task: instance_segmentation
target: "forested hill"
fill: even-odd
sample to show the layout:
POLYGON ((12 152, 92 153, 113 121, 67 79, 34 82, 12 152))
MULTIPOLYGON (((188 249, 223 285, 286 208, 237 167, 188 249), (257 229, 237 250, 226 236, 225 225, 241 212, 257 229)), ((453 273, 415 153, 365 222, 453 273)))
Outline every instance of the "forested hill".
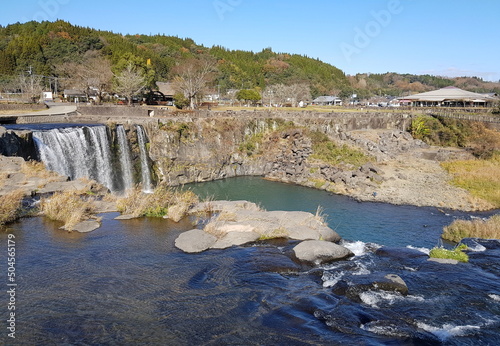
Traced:
MULTIPOLYGON (((438 86, 456 85, 457 81, 453 79, 394 74, 346 76, 340 69, 316 59, 294 54, 276 53, 267 48, 258 53, 236 50, 229 50, 219 46, 209 48, 198 44, 190 39, 161 35, 123 35, 111 32, 76 26, 64 21, 46 22, 33 22, 12 24, 5 27, 0 26, 0 89, 6 89, 19 75, 27 73, 30 69, 34 74, 51 77, 63 77, 64 69, 60 67, 70 63, 82 63, 91 56, 107 62, 115 72, 124 65, 124 61, 132 60, 146 65, 149 59, 148 70, 154 74, 154 81, 167 81, 171 79, 173 67, 191 58, 209 57, 216 61, 217 71, 213 84, 218 90, 260 88, 277 84, 308 84, 312 97, 323 95, 349 95, 354 92, 364 96, 387 94, 399 95, 406 92, 431 90, 438 86)), ((483 91, 493 91, 498 85, 477 80, 474 87, 483 91)))
POLYGON ((4 84, 9 80, 28 71, 31 65, 33 73, 46 76, 59 76, 60 72, 58 68, 65 63, 83 61, 90 51, 98 52, 100 56, 110 61, 113 67, 118 66, 123 59, 140 58, 145 64, 149 58, 157 81, 169 81, 172 68, 186 59, 208 55, 217 59, 217 76, 214 83, 222 90, 261 87, 274 84, 306 83, 310 85, 313 95, 336 93, 347 88, 349 83, 343 72, 334 66, 304 56, 274 53, 270 48, 257 53, 242 51, 231 51, 221 47, 208 48, 197 44, 192 40, 162 35, 123 35, 110 32, 75 26, 63 21, 54 22, 31 22, 0 27, 0 77, 4 84))

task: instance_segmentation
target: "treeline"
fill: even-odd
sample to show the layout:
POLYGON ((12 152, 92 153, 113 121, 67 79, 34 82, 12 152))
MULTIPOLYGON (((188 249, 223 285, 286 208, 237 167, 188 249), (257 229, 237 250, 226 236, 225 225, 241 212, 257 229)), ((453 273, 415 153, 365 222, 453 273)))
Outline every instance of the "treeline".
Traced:
MULTIPOLYGON (((253 89, 264 90, 272 86, 295 85, 306 86, 311 98, 323 95, 333 95, 348 98, 353 94, 358 94, 358 98, 363 99, 376 95, 391 95, 398 96, 452 85, 478 92, 500 91, 499 83, 487 83, 478 78, 444 78, 426 75, 422 76, 392 73, 380 74, 362 74, 347 76, 340 69, 319 60, 299 55, 273 52, 270 47, 258 52, 230 50, 220 46, 204 47, 190 39, 161 35, 125 35, 78 26, 59 20, 54 22, 31 22, 0 26, 0 91, 11 91, 19 88, 19 78, 28 74, 42 76, 45 87, 56 88, 54 81, 58 81, 57 88, 78 87, 81 82, 74 82, 75 75, 85 75, 86 82, 98 78, 81 70, 94 66, 109 67, 111 77, 127 68, 140 72, 147 80, 145 89, 154 88, 156 81, 169 81, 175 78, 176 67, 190 60, 213 60, 215 68, 208 84, 211 89, 223 93, 229 90, 253 89)), ((117 81, 100 80, 103 91, 117 81)), ((101 72, 93 74, 103 76, 101 72)))
POLYGON ((229 50, 219 46, 209 48, 196 44, 194 40, 162 35, 123 35, 111 32, 76 26, 60 20, 53 22, 31 22, 0 27, 0 87, 4 88, 20 75, 26 75, 30 70, 33 74, 50 77, 70 78, 62 66, 71 63, 83 63, 90 54, 94 57, 98 56, 108 61, 111 65, 111 69, 115 72, 124 66, 124 61, 141 61, 154 70, 154 81, 167 81, 173 78, 172 72, 175 66, 182 64, 185 60, 209 57, 216 61, 216 73, 211 83, 213 88, 223 91, 234 89, 249 89, 257 87, 263 89, 267 86, 275 84, 310 84, 312 96, 324 94, 334 94, 349 87, 349 83, 344 73, 334 66, 304 56, 274 53, 269 47, 257 53, 251 52, 229 50))

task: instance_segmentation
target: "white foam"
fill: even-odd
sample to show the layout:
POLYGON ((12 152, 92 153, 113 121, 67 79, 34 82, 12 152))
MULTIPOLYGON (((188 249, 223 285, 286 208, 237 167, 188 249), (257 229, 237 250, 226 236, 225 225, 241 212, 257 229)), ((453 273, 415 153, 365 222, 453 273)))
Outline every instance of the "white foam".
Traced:
POLYGON ((487 295, 492 299, 498 302, 500 302, 500 295, 492 294, 487 295))
POLYGON ((322 278, 323 282, 323 287, 326 288, 332 287, 336 285, 342 278, 345 274, 342 272, 336 272, 334 273, 326 271, 323 274, 322 278))
POLYGON ((356 263, 358 267, 357 270, 352 273, 352 275, 366 275, 371 274, 371 272, 366 265, 366 264, 357 262, 359 263, 356 263))
POLYGON ((452 337, 469 335, 473 333, 481 328, 480 326, 467 325, 463 326, 455 326, 451 324, 445 324, 441 327, 436 327, 420 322, 416 324, 420 328, 433 334, 438 337, 442 342, 452 337))
POLYGON ((362 302, 374 308, 378 308, 380 303, 391 305, 399 301, 404 300, 408 301, 421 302, 425 301, 425 298, 422 296, 416 296, 412 295, 404 296, 396 292, 380 291, 367 291, 360 294, 360 298, 362 302))
POLYGON ((365 254, 366 254, 366 243, 362 242, 363 241, 350 242, 344 241, 341 245, 347 248, 354 253, 355 256, 361 256, 365 254))
POLYGON ((416 247, 409 245, 408 244, 407 248, 417 250, 427 255, 429 255, 430 251, 430 249, 423 247, 416 247))
POLYGON ((487 250, 484 246, 480 244, 475 241, 474 241, 469 245, 468 243, 468 250, 476 252, 483 252, 487 250))
POLYGON ((413 272, 419 271, 417 270, 419 269, 410 267, 407 266, 402 267, 406 270, 413 272))
POLYGON ((388 336, 395 337, 406 337, 405 333, 402 332, 398 330, 397 326, 391 325, 384 325, 384 326, 373 324, 375 323, 369 323, 367 324, 361 325, 361 329, 368 331, 375 334, 388 336))

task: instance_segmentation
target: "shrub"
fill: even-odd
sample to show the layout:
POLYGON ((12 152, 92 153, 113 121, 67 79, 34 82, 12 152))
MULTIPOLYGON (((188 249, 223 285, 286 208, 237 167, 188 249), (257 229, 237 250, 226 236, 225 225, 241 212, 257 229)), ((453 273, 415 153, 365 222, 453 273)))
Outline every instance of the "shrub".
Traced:
POLYGON ((174 96, 174 103, 175 105, 178 109, 182 109, 187 108, 190 104, 189 99, 188 99, 181 93, 176 93, 174 96))
POLYGON ((496 131, 485 128, 484 125, 480 131, 476 131, 475 135, 471 136, 470 145, 472 148, 472 153, 477 157, 481 159, 491 159, 496 155, 500 153, 500 133, 496 131))
POLYGON ((495 239, 500 239, 500 213, 487 220, 478 219, 470 221, 462 220, 455 220, 451 225, 444 227, 442 238, 445 239, 456 242, 460 241, 464 238, 472 238, 495 239))
POLYGON ((311 158, 320 160, 328 164, 335 166, 342 164, 347 164, 359 167, 370 161, 370 157, 364 154, 362 151, 344 144, 340 146, 330 140, 327 135, 318 131, 311 131, 307 133, 311 139, 313 152, 311 158))
POLYGON ((441 117, 436 118, 431 116, 424 115, 420 115, 413 119, 409 130, 414 138, 422 140, 431 145, 462 147, 466 147, 471 144, 473 137, 484 132, 485 126, 480 123, 441 117))
POLYGON ((73 230, 75 225, 91 217, 95 210, 92 199, 80 196, 76 191, 65 191, 63 192, 55 193, 51 198, 42 200, 41 206, 43 214, 52 220, 65 222, 63 228, 69 231, 73 230))
POLYGON ((467 249, 467 246, 463 244, 459 244, 454 250, 448 250, 441 247, 436 247, 432 249, 428 255, 432 258, 451 259, 456 260, 462 262, 468 262, 469 258, 467 254, 462 251, 467 249))
POLYGON ((20 217, 22 204, 22 200, 24 196, 24 190, 15 190, 0 197, 0 226, 7 224, 16 220, 20 217))

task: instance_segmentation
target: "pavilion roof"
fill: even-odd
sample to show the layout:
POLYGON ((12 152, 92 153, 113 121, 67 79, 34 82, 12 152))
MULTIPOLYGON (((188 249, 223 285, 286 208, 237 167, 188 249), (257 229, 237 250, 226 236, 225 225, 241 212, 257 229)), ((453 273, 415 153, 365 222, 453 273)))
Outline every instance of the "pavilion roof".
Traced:
POLYGON ((436 102, 451 101, 462 101, 483 102, 492 101, 496 99, 488 95, 481 94, 468 91, 455 87, 448 87, 436 90, 417 94, 409 96, 399 98, 403 100, 420 101, 432 101, 436 102))

